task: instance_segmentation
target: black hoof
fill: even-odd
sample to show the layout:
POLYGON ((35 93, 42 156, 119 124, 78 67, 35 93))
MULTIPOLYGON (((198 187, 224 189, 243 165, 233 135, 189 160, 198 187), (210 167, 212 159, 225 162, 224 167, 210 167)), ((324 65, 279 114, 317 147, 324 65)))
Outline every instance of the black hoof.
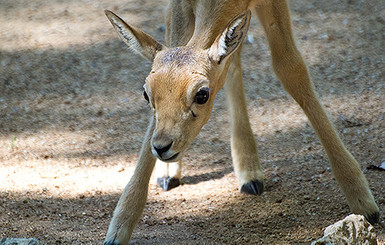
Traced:
POLYGON ((365 216, 365 217, 370 224, 373 225, 374 225, 379 222, 379 212, 375 212, 375 213, 368 215, 365 216))
POLYGON ((164 177, 162 178, 158 178, 157 181, 158 186, 160 186, 163 190, 168 191, 174 188, 179 186, 181 184, 180 180, 176 178, 164 177))
POLYGON ((247 183, 242 186, 240 192, 241 190, 241 193, 249 194, 254 195, 260 195, 263 193, 264 189, 264 184, 258 180, 254 180, 247 183))

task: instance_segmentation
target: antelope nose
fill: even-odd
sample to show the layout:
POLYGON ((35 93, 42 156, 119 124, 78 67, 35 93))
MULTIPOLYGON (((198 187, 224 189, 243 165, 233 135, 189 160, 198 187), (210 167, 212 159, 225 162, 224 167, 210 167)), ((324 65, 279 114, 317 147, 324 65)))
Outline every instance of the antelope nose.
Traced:
POLYGON ((171 143, 165 146, 163 145, 159 145, 153 144, 153 147, 156 152, 159 156, 160 157, 162 158, 163 153, 167 152, 171 147, 173 143, 172 141, 171 143))

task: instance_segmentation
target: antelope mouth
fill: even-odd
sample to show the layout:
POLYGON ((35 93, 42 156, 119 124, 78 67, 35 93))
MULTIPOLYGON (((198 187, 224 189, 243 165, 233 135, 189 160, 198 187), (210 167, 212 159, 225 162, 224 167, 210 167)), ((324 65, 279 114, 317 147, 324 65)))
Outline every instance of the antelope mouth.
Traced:
POLYGON ((180 153, 177 153, 175 154, 169 158, 163 159, 165 158, 161 158, 159 157, 160 160, 166 162, 173 162, 174 161, 179 157, 180 153))

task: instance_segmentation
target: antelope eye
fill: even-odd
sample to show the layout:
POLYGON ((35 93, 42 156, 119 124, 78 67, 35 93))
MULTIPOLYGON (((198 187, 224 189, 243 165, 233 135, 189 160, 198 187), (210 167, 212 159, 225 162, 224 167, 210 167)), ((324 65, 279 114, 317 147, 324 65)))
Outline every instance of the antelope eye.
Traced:
POLYGON ((143 93, 143 95, 144 97, 147 102, 149 102, 149 98, 145 90, 143 93))
POLYGON ((209 97, 209 89, 208 87, 204 87, 202 88, 197 92, 195 96, 194 101, 195 102, 199 104, 204 104, 208 101, 209 97))

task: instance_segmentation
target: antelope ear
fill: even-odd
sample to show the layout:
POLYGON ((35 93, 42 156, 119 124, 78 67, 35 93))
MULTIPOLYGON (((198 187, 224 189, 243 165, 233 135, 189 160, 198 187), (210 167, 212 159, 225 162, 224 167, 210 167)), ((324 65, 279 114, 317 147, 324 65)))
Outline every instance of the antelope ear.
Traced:
POLYGON ((159 43, 153 38, 147 34, 138 29, 134 27, 130 26, 126 23, 118 16, 109 10, 105 10, 105 14, 121 38, 130 49, 146 58, 151 61, 153 61, 155 56, 158 51, 165 49, 163 45, 159 43))
POLYGON ((217 62, 220 64, 225 58, 230 56, 240 45, 243 41, 247 33, 250 21, 251 15, 251 11, 247 9, 247 11, 240 15, 234 18, 228 25, 225 29, 222 34, 220 34, 209 49, 208 53, 211 59, 217 62))

